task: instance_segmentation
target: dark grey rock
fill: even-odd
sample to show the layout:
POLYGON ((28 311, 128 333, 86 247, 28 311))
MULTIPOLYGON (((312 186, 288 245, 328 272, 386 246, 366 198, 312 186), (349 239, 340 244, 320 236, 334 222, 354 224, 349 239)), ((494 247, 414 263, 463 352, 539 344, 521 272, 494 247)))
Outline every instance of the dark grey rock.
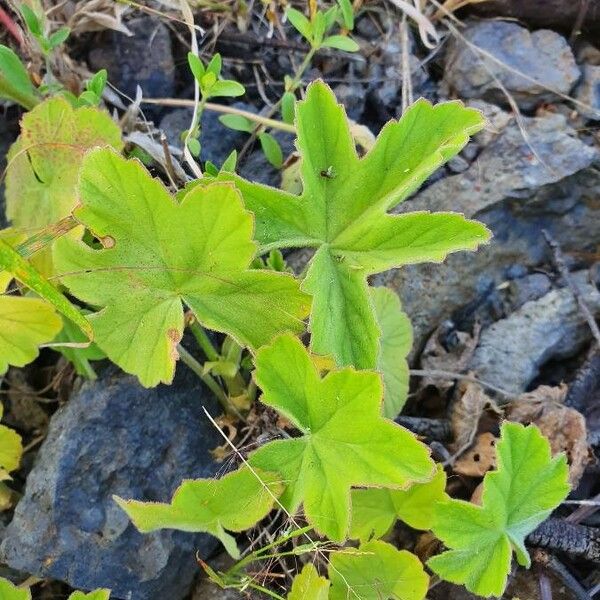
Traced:
MULTIPOLYGON (((123 33, 112 30, 104 32, 89 54, 88 59, 92 70, 107 69, 109 81, 122 92, 135 99, 137 85, 140 86, 145 97, 172 97, 175 91, 175 67, 169 30, 160 20, 149 16, 141 16, 127 22, 127 27, 134 35, 128 36, 123 33)), ((146 108, 145 112, 154 112, 146 108)))
POLYGON ((334 87, 334 92, 339 102, 344 105, 347 114, 349 118, 355 121, 359 121, 364 111, 366 99, 366 92, 361 83, 344 83, 334 87))
POLYGON ((493 77, 496 77, 514 98, 521 108, 529 110, 544 101, 554 101, 560 98, 549 89, 567 95, 580 78, 580 72, 568 43, 561 35, 549 30, 529 31, 516 23, 496 20, 473 22, 462 33, 468 41, 504 64, 502 65, 488 57, 475 53, 473 49, 459 39, 454 39, 449 51, 444 74, 444 81, 450 92, 464 99, 477 98, 506 105, 508 100, 493 77), (514 71, 523 73, 536 81, 525 78, 514 71))
MULTIPOLYGON (((368 96, 371 103, 381 118, 387 119, 400 116, 401 110, 401 96, 403 77, 403 52, 399 30, 396 26, 378 46, 377 51, 370 55, 366 76, 374 82, 370 85, 368 96)), ((418 57, 414 53, 414 41, 411 36, 409 40, 409 50, 408 63, 414 98, 425 95, 424 89, 429 80, 428 73, 418 57)))
POLYGON ((584 65, 583 70, 583 77, 575 92, 575 98, 580 102, 587 106, 576 105, 578 112, 585 117, 592 120, 600 120, 600 66, 588 65, 584 65))
POLYGON ((185 596, 196 573, 195 550, 206 558, 217 546, 213 537, 166 530, 144 535, 139 533, 112 499, 112 495, 144 500, 167 501, 184 478, 213 476, 218 469, 208 452, 220 443, 217 433, 204 414, 202 405, 215 414, 215 405, 190 371, 180 368, 173 385, 147 389, 141 387, 135 378, 110 370, 95 382, 86 383, 52 418, 48 434, 27 481, 25 492, 5 533, 0 552, 3 561, 12 567, 38 576, 59 579, 74 587, 87 590, 99 587, 112 588, 112 598, 132 600, 179 600, 185 596))
MULTIPOLYGON (((281 180, 281 171, 273 167, 266 159, 258 144, 252 152, 241 164, 238 171, 241 176, 253 181, 275 187, 279 187, 281 180)), ((283 132, 277 132, 273 131, 272 134, 280 144, 283 152, 284 160, 288 156, 295 150, 294 141, 294 135, 283 132)))
POLYGON ((451 255, 443 264, 412 265, 374 277, 374 283, 387 285, 398 292, 414 326, 413 356, 420 351, 425 340, 436 326, 470 303, 475 306, 494 289, 506 281, 508 268, 516 264, 523 265, 528 271, 548 261, 548 249, 540 230, 546 227, 567 252, 593 248, 600 235, 600 213, 597 202, 600 192, 600 168, 597 151, 581 142, 559 114, 524 121, 530 142, 543 163, 536 158, 514 121, 486 141, 487 145, 467 171, 438 181, 400 206, 400 212, 417 210, 456 211, 485 222, 494 234, 492 242, 475 253, 463 252, 451 255))
MULTIPOLYGON (((249 135, 226 127, 219 121, 219 114, 211 111, 205 111, 202 116, 201 123, 201 153, 200 157, 202 161, 210 160, 214 165, 221 166, 233 149, 238 148, 249 135)), ((182 148, 181 133, 190 127, 193 109, 176 109, 163 116, 159 127, 165 134, 171 145, 182 148)), ((237 103, 233 106, 246 110, 252 110, 251 106, 244 103, 237 103)))
MULTIPOLYGON (((571 290, 567 287, 551 291, 539 299, 528 302, 510 316, 493 324, 481 333, 478 345, 468 367, 484 380, 516 394, 523 393, 538 374, 540 369, 548 360, 569 358, 582 349, 591 339, 591 332, 571 290)), ((587 281, 587 272, 573 274, 583 298, 593 314, 600 315, 600 292, 587 281)))

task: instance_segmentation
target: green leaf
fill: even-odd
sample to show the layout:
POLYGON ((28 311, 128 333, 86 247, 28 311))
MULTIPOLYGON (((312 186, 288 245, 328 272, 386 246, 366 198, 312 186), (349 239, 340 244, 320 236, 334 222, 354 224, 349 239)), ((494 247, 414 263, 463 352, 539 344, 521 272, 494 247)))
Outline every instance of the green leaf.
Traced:
POLYGON ((12 584, 9 580, 0 577, 0 600, 31 600, 31 593, 29 588, 20 588, 12 584))
POLYGON ((280 146, 278 142, 271 134, 265 132, 261 132, 258 137, 264 154, 268 161, 276 168, 281 168, 283 161, 283 154, 280 146))
POLYGON ((230 334, 242 345, 258 348, 283 331, 301 332, 304 327, 303 319, 309 309, 309 298, 299 290, 297 282, 290 275, 248 270, 255 253, 252 215, 245 210, 238 192, 231 184, 219 183, 195 187, 176 203, 159 180, 153 179, 138 161, 124 159, 109 149, 95 149, 85 157, 80 176, 80 206, 73 215, 100 239, 106 240, 105 249, 95 250, 78 241, 63 238, 56 248, 55 257, 58 270, 67 274, 61 280, 77 298, 102 310, 88 317, 94 328, 96 344, 122 369, 137 376, 144 386, 172 381, 177 356, 176 347, 182 337, 184 324, 183 303, 192 310, 200 323, 212 329, 230 334))
POLYGON ((9 365, 21 367, 33 361, 39 354, 38 347, 42 344, 52 341, 62 326, 62 321, 51 306, 42 300, 34 298, 15 297, 6 295, 0 295, 0 375, 5 373, 9 365))
POLYGON ((371 300, 375 310, 376 320, 381 333, 379 353, 377 363, 377 369, 382 373, 384 382, 384 401, 383 410, 384 416, 393 419, 400 413, 407 399, 409 384, 409 367, 406 359, 412 346, 413 339, 411 321, 402 310, 400 300, 393 291, 382 287, 370 288, 371 300))
POLYGON ((287 19, 291 24, 307 41, 311 42, 312 38, 312 25, 305 15, 296 9, 289 7, 285 14, 287 19))
POLYGON ((329 47, 341 50, 348 52, 356 52, 361 48, 354 40, 349 37, 341 35, 333 35, 325 38, 322 43, 322 46, 329 47))
POLYGON ((351 1, 349 0, 336 0, 342 12, 344 25, 348 30, 352 30, 354 27, 354 13, 351 1))
MULTIPOLYGON (((77 308, 73 305, 51 284, 14 249, 0 238, 0 270, 5 270, 12 273, 14 277, 49 303, 59 312, 71 320, 82 330, 90 341, 93 337, 93 332, 90 324, 77 308)), ((5 304, 5 314, 9 314, 13 311, 13 316, 9 318, 18 320, 18 310, 8 301, 16 299, 8 296, 3 296, 5 304)), ((60 329, 60 322, 56 330, 56 323, 61 320, 56 317, 57 321, 50 317, 48 310, 39 308, 48 316, 48 327, 44 331, 49 331, 52 325, 53 337, 60 329)), ((29 323, 35 323, 33 316, 27 317, 29 323)), ((41 331, 36 324, 35 331, 41 331)), ((16 298, 20 300, 27 300, 24 298, 16 298)))
POLYGON ((351 369, 331 371, 322 379, 315 364, 299 340, 288 334, 278 338, 270 345, 262 348, 257 352, 255 378, 263 392, 262 401, 280 412, 300 430, 303 436, 268 443, 250 455, 249 462, 261 469, 280 473, 286 487, 280 500, 290 512, 296 512, 302 502, 308 522, 318 531, 333 541, 343 541, 348 533, 350 513, 350 488, 354 486, 402 488, 416 481, 427 481, 433 474, 433 465, 426 447, 405 429, 381 416, 381 380, 376 372, 358 372, 351 369))
POLYGON ((350 537, 364 542, 374 538, 380 538, 390 530, 398 518, 415 529, 426 530, 431 528, 433 522, 436 503, 448 498, 445 492, 446 476, 442 467, 438 464, 438 471, 431 481, 424 483, 415 483, 408 490, 374 489, 358 489, 352 491, 352 519, 350 537))
POLYGON ((200 156, 201 148, 200 141, 196 138, 190 137, 187 141, 187 146, 193 156, 198 157, 200 156))
POLYGON ((20 6, 20 9, 28 29, 35 36, 42 36, 43 34, 41 23, 37 15, 26 3, 22 2, 20 6))
POLYGON ((216 53, 211 59, 206 67, 206 71, 214 74, 217 79, 221 72, 222 65, 222 61, 220 53, 216 53))
POLYGON ((281 101, 281 112, 283 120, 287 123, 292 124, 294 123, 295 115, 295 103, 296 99, 294 94, 290 91, 286 91, 283 95, 281 101))
POLYGON ((70 28, 66 27, 63 27, 58 30, 52 34, 50 36, 48 40, 51 49, 55 49, 58 46, 66 41, 70 34, 70 28))
POLYGON ((221 170, 227 172, 235 172, 237 161, 238 155, 235 149, 230 153, 221 166, 221 170))
POLYGON ((551 459, 550 445, 535 426, 506 422, 502 425, 500 441, 497 445, 497 470, 487 473, 483 480, 482 506, 459 500, 451 500, 437 504, 433 532, 450 550, 430 559, 427 564, 439 577, 458 584, 464 584, 469 591, 482 596, 501 596, 505 590, 513 549, 520 565, 530 567, 530 558, 525 546, 525 538, 565 499, 569 492, 567 461, 563 453, 551 459))
MULTIPOLYGON (((11 429, 3 425, 0 425, 0 472, 10 473, 18 468, 22 457, 23 449, 21 436, 11 429)), ((0 419, 2 419, 4 410, 2 403, 0 403, 0 419)), ((0 374, 1 372, 1 364, 0 366, 0 374)))
POLYGON ((96 374, 89 361, 100 360, 106 358, 105 353, 100 350, 97 345, 93 343, 86 347, 72 347, 73 344, 83 345, 87 341, 79 329, 70 320, 66 319, 63 322, 63 328, 53 341, 56 343, 69 345, 56 345, 54 349, 59 352, 72 363, 75 368, 77 374, 88 379, 96 379, 96 374))
POLYGON ((359 600, 422 600, 428 591, 429 579, 421 563, 416 556, 405 550, 400 551, 390 544, 375 540, 362 545, 357 549, 347 549, 332 553, 330 557, 329 577, 331 581, 329 600, 348 600, 352 598, 359 600))
POLYGON ((325 578, 320 576, 312 563, 307 563, 299 574, 295 576, 292 585, 290 592, 287 597, 287 600, 328 600, 330 582, 325 578))
POLYGON ((217 480, 209 479, 186 480, 177 489, 170 504, 125 500, 115 496, 114 499, 127 514, 137 528, 143 533, 167 528, 190 532, 207 532, 218 538, 232 557, 239 558, 239 552, 234 538, 224 530, 240 532, 251 527, 267 515, 271 509, 282 488, 277 476, 260 471, 251 472, 246 466, 217 480))
POLYGON ((419 100, 407 110, 400 121, 386 124, 366 157, 358 157, 343 108, 337 104, 333 93, 322 81, 309 85, 305 101, 297 103, 296 112, 303 192, 298 196, 222 174, 221 178, 235 181, 243 195, 246 206, 256 214, 256 236, 263 252, 275 248, 308 246, 317 250, 309 263, 303 289, 314 296, 310 323, 312 349, 315 353, 332 355, 339 365, 352 365, 358 368, 373 368, 377 365, 379 332, 367 284, 367 276, 406 264, 430 261, 440 262, 452 251, 475 248, 489 239, 490 233, 484 225, 457 214, 424 212, 393 215, 386 213, 415 191, 436 169, 453 156, 467 143, 469 135, 483 128, 484 121, 480 113, 455 101, 433 106, 425 100, 419 100))
POLYGON ((198 83, 200 83, 206 72, 205 68, 200 58, 195 54, 190 51, 187 55, 188 63, 193 74, 198 83))
MULTIPOLYGON (((120 151, 123 146, 120 129, 106 113, 90 106, 74 110, 65 98, 55 97, 40 104, 23 117, 21 134, 8 153, 8 167, 6 177, 6 194, 7 216, 15 228, 34 230, 56 222, 70 214, 78 200, 77 186, 79 170, 85 153, 92 147, 109 145, 120 151)), ((40 253, 32 262, 44 275, 52 275, 51 250, 40 253)))
POLYGON ((27 71, 18 56, 9 48, 0 44, 0 98, 4 98, 18 103, 28 110, 31 110, 40 100, 38 93, 29 78, 27 71))
POLYGON ((245 89, 243 85, 233 80, 218 80, 210 88, 209 97, 238 97, 245 94, 245 89))
POLYGON ((86 593, 81 591, 76 591, 71 594, 68 598, 68 600, 109 600, 111 591, 107 589, 99 589, 94 591, 86 593))
POLYGON ((219 120, 222 124, 231 129, 248 133, 252 133, 254 130, 254 124, 247 118, 243 116, 239 115, 229 114, 219 116, 219 120))
POLYGON ((98 98, 101 98, 105 87, 106 86, 108 74, 106 69, 101 69, 91 78, 87 84, 87 89, 94 93, 98 98))

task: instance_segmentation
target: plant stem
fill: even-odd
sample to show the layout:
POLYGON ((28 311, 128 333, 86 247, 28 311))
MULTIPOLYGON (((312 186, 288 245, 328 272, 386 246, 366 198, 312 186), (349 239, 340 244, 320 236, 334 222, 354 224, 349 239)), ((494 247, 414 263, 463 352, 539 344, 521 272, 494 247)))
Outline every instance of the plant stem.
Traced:
POLYGON ((248 586, 249 587, 256 590, 261 592, 277 600, 285 600, 285 598, 266 588, 254 583, 249 583, 248 586))
POLYGON ((219 353, 215 348, 203 327, 196 321, 192 321, 189 326, 190 329, 209 361, 218 361, 220 357, 219 353))
POLYGON ((267 551, 282 544, 291 539, 303 535, 312 530, 312 526, 306 526, 281 537, 265 546, 258 549, 245 557, 238 562, 225 572, 225 578, 233 575, 245 567, 245 566, 261 559, 263 554, 267 551))
POLYGON ((204 372, 202 365, 179 343, 177 350, 181 359, 209 388, 215 395, 225 410, 229 412, 231 409, 229 401, 227 397, 222 389, 211 375, 204 372))

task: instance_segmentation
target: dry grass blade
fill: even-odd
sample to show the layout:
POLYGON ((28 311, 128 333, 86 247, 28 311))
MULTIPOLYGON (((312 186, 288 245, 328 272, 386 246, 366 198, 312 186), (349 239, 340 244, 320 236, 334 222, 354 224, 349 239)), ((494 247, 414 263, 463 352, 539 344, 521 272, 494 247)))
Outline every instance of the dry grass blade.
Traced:
POLYGON ((469 5, 483 3, 489 0, 446 0, 443 4, 443 9, 438 9, 434 15, 433 14, 432 20, 438 20, 450 13, 454 12, 464 7, 469 5))
POLYGON ((392 4, 409 17, 414 20, 418 27, 421 39, 424 45, 428 48, 433 49, 440 43, 440 37, 434 25, 423 13, 417 6, 405 0, 387 0, 392 4))

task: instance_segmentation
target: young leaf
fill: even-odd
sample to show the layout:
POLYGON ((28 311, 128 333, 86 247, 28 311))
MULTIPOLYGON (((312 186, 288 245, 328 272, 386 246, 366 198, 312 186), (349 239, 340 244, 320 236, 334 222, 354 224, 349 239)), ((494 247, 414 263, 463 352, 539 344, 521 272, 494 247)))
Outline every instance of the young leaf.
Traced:
POLYGON ((290 91, 286 91, 283 95, 281 101, 281 112, 283 120, 287 123, 293 124, 295 116, 295 103, 296 99, 294 94, 290 91))
POLYGON ((320 576, 312 563, 307 563, 299 574, 295 576, 292 585, 290 592, 287 597, 287 600, 328 600, 330 582, 325 578, 320 576))
POLYGON ((210 88, 209 93, 209 97, 238 97, 245 94, 245 89, 243 85, 233 80, 217 80, 210 88))
POLYGON ((35 12, 25 3, 21 3, 20 9, 28 29, 35 36, 42 36, 43 34, 41 22, 35 12))
MULTIPOLYGON (((29 230, 39 228, 58 221, 69 214, 77 202, 77 180, 83 156, 88 149, 100 145, 109 145, 120 151, 123 147, 120 130, 107 114, 95 108, 87 107, 74 110, 65 98, 55 97, 40 104, 23 117, 21 134, 8 153, 8 167, 6 177, 6 215, 15 227, 29 230)), ((46 276, 52 271, 49 251, 41 253, 33 262, 46 276)))
POLYGON ((409 383, 409 370, 406 358, 410 351, 413 339, 410 318, 402 311, 400 300, 393 291, 382 287, 370 288, 370 294, 375 312, 377 324, 381 332, 380 346, 376 369, 382 373, 384 384, 384 395, 383 414, 388 418, 394 419, 401 411, 407 399, 409 383))
POLYGON ((283 154, 280 146, 278 142, 271 134, 265 132, 261 132, 258 137, 264 154, 268 161, 276 168, 281 168, 283 161, 283 154))
POLYGON ((190 69, 198 83, 200 83, 206 72, 205 68, 200 58, 196 54, 189 52, 187 56, 190 69))
MULTIPOLYGON (((23 451, 22 440, 20 435, 8 427, 0 424, 0 474, 4 475, 17 469, 20 463, 23 451)), ((4 408, 0 402, 0 420, 3 416, 4 408)))
POLYGON ((398 518, 416 529, 426 530, 432 527, 436 503, 448 498, 445 492, 446 476, 442 467, 438 464, 438 471, 431 481, 424 483, 416 483, 406 490, 394 490, 382 488, 376 489, 362 489, 352 490, 352 519, 350 537, 364 542, 374 538, 380 538, 389 531, 398 518))
POLYGON ((27 71, 19 58, 11 49, 3 45, 0 45, 0 98, 4 98, 18 103, 28 110, 30 110, 41 100, 28 75, 27 71))
POLYGON ((256 349, 283 331, 301 332, 309 306, 309 298, 299 290, 297 282, 289 275, 248 269, 255 253, 252 216, 244 208, 238 192, 233 186, 221 182, 192 189, 177 204, 158 179, 153 179, 137 160, 126 160, 109 149, 95 149, 84 158, 80 178, 81 205, 73 215, 106 244, 103 250, 95 250, 78 241, 63 238, 56 248, 55 259, 64 283, 77 298, 102 309, 90 316, 98 346, 125 371, 137 375, 143 385, 151 386, 172 380, 177 357, 176 348, 183 334, 184 320, 183 302, 189 307, 201 323, 212 329, 230 334, 242 344, 256 349))
POLYGON ((361 48, 354 40, 349 37, 341 35, 333 35, 325 38, 322 43, 322 46, 329 47, 341 50, 348 52, 356 52, 361 48))
POLYGON ((33 361, 38 355, 38 347, 42 344, 52 341, 62 327, 62 321, 49 304, 39 299, 4 295, 0 295, 0 375, 4 374, 10 365, 21 367, 33 361))
POLYGON ((501 596, 505 588, 511 564, 512 551, 514 549, 519 565, 530 567, 530 558, 525 546, 525 538, 565 499, 569 492, 567 460, 563 454, 551 458, 549 443, 534 425, 525 427, 521 424, 506 422, 501 427, 501 438, 497 446, 497 470, 488 473, 484 476, 482 506, 459 500, 451 500, 437 504, 433 532, 450 550, 430 559, 427 565, 439 576, 454 583, 464 584, 469 591, 482 596, 501 596))
POLYGON ((220 75, 222 67, 222 62, 221 55, 217 52, 211 59, 206 67, 206 72, 210 72, 214 74, 217 79, 220 75))
POLYGON ((289 7, 285 13, 288 20, 292 25, 307 41, 311 42, 312 38, 312 25, 305 15, 296 9, 289 7))
POLYGON ((68 598, 68 600, 109 600, 110 596, 110 590, 106 589, 99 589, 94 591, 86 593, 81 591, 76 591, 71 594, 68 598))
POLYGON ((252 472, 249 468, 244 467, 217 480, 209 479, 186 480, 177 489, 170 504, 127 500, 114 496, 115 500, 142 533, 168 528, 191 532, 207 532, 218 538, 232 557, 239 558, 239 552, 234 538, 224 530, 239 532, 250 528, 269 513, 277 496, 281 493, 282 486, 277 476, 261 471, 252 472))
POLYGON ((59 45, 65 42, 70 34, 70 29, 67 27, 62 27, 52 34, 50 36, 48 39, 49 44, 51 49, 55 49, 59 45))
POLYGON ((280 501, 291 512, 295 512, 302 502, 308 522, 333 541, 343 541, 348 533, 350 510, 350 488, 354 486, 382 486, 401 488, 417 481, 427 481, 433 474, 434 467, 426 447, 405 429, 381 416, 382 384, 376 372, 358 372, 352 369, 331 371, 322 379, 315 363, 299 340, 290 335, 284 335, 259 350, 256 356, 255 378, 263 392, 262 401, 280 412, 302 432, 303 436, 269 443, 250 455, 250 464, 267 471, 279 472, 286 486, 280 501))
POLYGON ((4 578, 0 577, 0 599, 5 600, 31 600, 31 593, 29 588, 20 588, 11 583, 10 581, 4 578))
POLYGON ((349 0, 336 0, 339 6, 342 13, 343 18, 343 22, 346 29, 351 30, 354 28, 354 13, 351 1, 349 0))
POLYGON ((243 116, 239 115, 229 114, 219 116, 219 120, 222 124, 231 129, 248 133, 252 133, 254 129, 253 123, 247 118, 243 116))
POLYGON ((390 544, 375 540, 361 545, 358 549, 346 549, 332 553, 329 569, 329 577, 331 581, 329 600, 349 600, 353 598, 364 600, 423 600, 428 590, 429 578, 418 558, 406 550, 400 551, 390 544))
MULTIPOLYGON (((14 277, 49 303, 59 312, 75 323, 91 342, 93 335, 91 325, 76 307, 51 284, 14 249, 0 238, 0 271, 5 270, 12 273, 14 277)), ((54 331, 54 336, 60 329, 60 323, 58 329, 54 331)), ((8 301, 15 298, 5 296, 8 301)), ((49 324, 53 320, 49 318, 49 324)))
POLYGON ((310 246, 317 250, 309 265, 303 288, 314 297, 310 322, 312 351, 334 356, 339 365, 352 365, 358 368, 374 368, 377 363, 379 332, 367 285, 367 276, 406 264, 428 261, 441 261, 451 252, 463 249, 473 249, 490 238, 490 232, 481 224, 454 213, 432 213, 425 212, 391 215, 386 212, 414 192, 425 179, 466 144, 470 135, 484 126, 480 113, 455 101, 434 106, 422 99, 407 110, 401 120, 385 126, 373 147, 363 159, 358 157, 344 111, 324 82, 314 82, 309 86, 305 100, 297 104, 296 112, 303 191, 300 197, 232 176, 220 176, 234 181, 244 196, 245 204, 257 217, 256 235, 264 252, 273 248, 310 246))

